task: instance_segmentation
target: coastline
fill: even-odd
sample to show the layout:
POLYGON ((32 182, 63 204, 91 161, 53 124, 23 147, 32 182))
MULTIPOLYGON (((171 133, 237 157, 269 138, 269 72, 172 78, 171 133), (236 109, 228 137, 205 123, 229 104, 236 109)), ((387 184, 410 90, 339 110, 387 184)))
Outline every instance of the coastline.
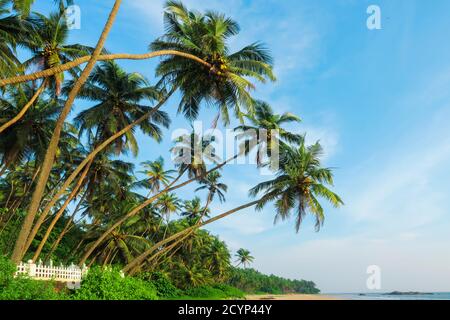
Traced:
POLYGON ((345 300, 345 299, 328 295, 316 294, 294 294, 274 295, 268 294, 266 295, 250 295, 246 296, 247 301, 248 300, 301 300, 305 301, 324 300, 345 300))

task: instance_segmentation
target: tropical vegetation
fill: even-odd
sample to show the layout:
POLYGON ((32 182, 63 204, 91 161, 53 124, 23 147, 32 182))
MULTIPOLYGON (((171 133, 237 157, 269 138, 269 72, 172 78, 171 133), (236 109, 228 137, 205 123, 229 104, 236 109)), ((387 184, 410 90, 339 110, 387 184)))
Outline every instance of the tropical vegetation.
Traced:
POLYGON ((276 80, 273 70, 274 62, 267 46, 256 41, 236 51, 231 50, 230 43, 241 31, 238 22, 220 13, 191 11, 179 1, 167 1, 164 13, 165 33, 150 43, 148 54, 110 54, 104 46, 122 1, 115 0, 111 13, 95 47, 71 43, 64 10, 72 1, 57 1, 53 13, 45 14, 33 12, 33 1, 0 0, 0 299, 118 299, 243 298, 245 293, 319 292, 313 282, 266 276, 248 267, 255 259, 249 250, 242 248, 232 253, 225 242, 203 227, 248 208, 260 210, 270 205, 275 211, 275 221, 293 216, 297 232, 308 214, 313 216, 318 231, 325 221, 324 200, 337 208, 344 203, 330 188, 333 184, 333 171, 321 164, 322 149, 319 143, 307 145, 304 136, 290 130, 289 124, 298 124, 301 118, 291 113, 278 114, 275 108, 253 96, 256 84, 276 80), (155 155, 139 164, 132 160, 150 145, 162 142, 171 124, 168 99, 178 99, 178 112, 190 125, 211 107, 213 127, 235 125, 239 147, 232 159, 223 159, 215 151, 213 137, 195 132, 179 137, 167 154, 155 155), (248 191, 250 199, 232 210, 217 213, 217 204, 226 202, 229 189, 222 169, 240 157, 245 157, 257 152, 257 166, 271 169, 274 178, 260 183, 248 191), (21 276, 14 277, 15 264, 30 259, 35 262, 87 265, 90 269, 79 290, 68 291, 57 283, 38 281, 21 276), (119 59, 148 59, 160 56, 155 72, 156 81, 151 81, 141 74, 123 69, 119 59), (187 186, 193 187, 194 193, 191 198, 180 198, 180 191, 187 186), (74 104, 80 101, 88 107, 81 109, 74 104), (262 141, 261 131, 268 138, 262 141))

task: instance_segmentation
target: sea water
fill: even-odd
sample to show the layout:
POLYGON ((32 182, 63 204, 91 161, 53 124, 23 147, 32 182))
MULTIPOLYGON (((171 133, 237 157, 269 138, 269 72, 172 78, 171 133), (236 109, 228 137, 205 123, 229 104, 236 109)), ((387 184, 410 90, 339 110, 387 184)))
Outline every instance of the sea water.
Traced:
POLYGON ((328 295, 343 299, 358 300, 450 300, 450 292, 438 292, 436 293, 431 293, 412 295, 393 295, 378 293, 361 293, 363 294, 355 293, 333 294, 328 294, 328 295))

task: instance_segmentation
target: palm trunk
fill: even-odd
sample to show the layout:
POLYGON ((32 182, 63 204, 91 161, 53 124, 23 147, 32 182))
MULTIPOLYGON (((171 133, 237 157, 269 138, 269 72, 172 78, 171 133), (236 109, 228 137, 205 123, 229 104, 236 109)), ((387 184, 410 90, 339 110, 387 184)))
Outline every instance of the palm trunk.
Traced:
POLYGON ((30 182, 26 187, 24 190, 23 196, 22 196, 18 202, 11 206, 11 209, 12 211, 16 210, 20 207, 23 202, 25 198, 25 196, 30 190, 34 182, 38 175, 40 170, 40 166, 39 166, 33 176, 31 181, 30 182))
MULTIPOLYGON (((86 167, 76 186, 74 188, 71 193, 68 197, 63 205, 56 214, 53 219, 48 228, 37 249, 34 255, 32 261, 36 261, 40 254, 47 240, 56 224, 59 220, 67 207, 76 196, 77 196, 85 178, 90 168, 91 163, 86 166, 86 167)), ((25 254, 29 247, 42 224, 40 225, 36 224, 35 229, 30 235, 26 248, 24 250, 25 254)), ((43 214, 38 218, 42 218, 44 216, 44 212, 43 214)))
MULTIPOLYGON (((62 72, 67 71, 87 62, 91 59, 91 56, 87 56, 81 57, 70 62, 51 68, 28 75, 22 75, 0 80, 0 87, 8 85, 26 82, 49 77, 62 72)), ((207 62, 194 55, 174 50, 162 50, 160 51, 151 52, 143 54, 113 54, 99 55, 96 61, 104 61, 125 59, 128 60, 145 60, 157 57, 171 55, 183 57, 195 61, 211 70, 211 65, 207 62)))
POLYGON ((259 203, 262 199, 259 199, 243 205, 228 211, 206 221, 188 228, 177 233, 168 238, 157 243, 149 249, 137 257, 122 270, 126 273, 138 266, 153 252, 162 246, 169 242, 178 238, 179 237, 184 235, 192 230, 195 230, 199 228, 212 223, 244 209, 251 207, 259 203))
POLYGON ((110 143, 130 130, 134 127, 142 122, 154 114, 168 99, 171 95, 175 92, 176 88, 173 88, 171 92, 159 102, 157 106, 150 111, 134 122, 130 124, 123 129, 112 136, 103 142, 90 153, 80 164, 72 173, 66 180, 57 193, 53 197, 44 210, 44 212, 48 212, 56 203, 58 200, 80 172, 89 162, 93 161, 97 154, 105 149, 110 143))
MULTIPOLYGON (((177 240, 167 248, 163 249, 153 256, 148 259, 148 261, 151 261, 159 255, 159 256, 168 252, 174 248, 180 243, 184 241, 187 238, 194 232, 196 231, 196 229, 192 229, 191 231, 187 233, 188 234, 184 236, 177 240)), ((203 211, 195 225, 195 227, 199 225, 206 214, 209 206, 212 200, 212 195, 213 194, 209 193, 207 199, 204 210, 203 211)))
POLYGON ((57 150, 61 132, 67 116, 71 110, 74 101, 78 93, 90 74, 103 48, 107 37, 117 14, 122 0, 116 0, 107 21, 96 47, 88 63, 81 74, 79 78, 75 83, 69 94, 63 109, 58 119, 44 159, 38 181, 34 191, 28 211, 19 234, 11 257, 12 261, 16 263, 20 262, 24 254, 24 249, 36 215, 38 211, 47 182, 55 159, 55 155, 57 150))
POLYGON ((7 122, 1 126, 0 127, 0 133, 1 133, 8 128, 20 120, 34 103, 40 95, 45 89, 47 81, 44 79, 42 83, 38 89, 34 94, 32 97, 21 110, 15 117, 7 122))
MULTIPOLYGON (((102 234, 98 240, 92 245, 84 255, 79 263, 80 266, 82 266, 95 249, 105 238, 109 234, 119 226, 131 217, 135 215, 140 211, 152 203, 162 195, 171 192, 187 185, 197 180, 197 178, 191 179, 172 187, 175 181, 180 178, 180 176, 166 188, 164 190, 150 198, 141 204, 136 207, 119 220, 112 226, 102 234)), ((238 154, 233 157, 210 170, 205 174, 208 174, 221 168, 231 161, 237 158, 240 155, 238 154)))
MULTIPOLYGON (((154 255, 147 259, 146 259, 145 263, 153 262, 152 264, 152 268, 156 267, 159 263, 161 263, 160 259, 165 255, 175 248, 176 248, 178 244, 182 242, 186 239, 191 235, 193 231, 192 231, 187 234, 183 236, 178 240, 174 242, 174 243, 160 251, 159 251, 154 255)), ((143 262, 141 265, 134 269, 129 272, 133 274, 137 272, 138 270, 144 266, 143 262)), ((178 247, 171 255, 170 257, 177 251, 178 251, 180 247, 178 247)))
POLYGON ((50 251, 49 252, 44 259, 44 262, 48 261, 51 256, 55 251, 65 235, 67 233, 71 230, 71 225, 75 218, 75 217, 79 210, 87 195, 87 192, 84 192, 84 193, 74 210, 70 218, 67 222, 61 233, 60 233, 58 237, 53 244, 50 251))
POLYGON ((135 215, 141 210, 150 204, 163 194, 174 188, 173 185, 175 183, 181 178, 184 173, 183 170, 174 181, 161 192, 139 205, 133 209, 121 218, 109 228, 91 245, 87 251, 80 260, 79 265, 83 265, 92 253, 103 241, 107 236, 123 223, 127 220, 135 215))

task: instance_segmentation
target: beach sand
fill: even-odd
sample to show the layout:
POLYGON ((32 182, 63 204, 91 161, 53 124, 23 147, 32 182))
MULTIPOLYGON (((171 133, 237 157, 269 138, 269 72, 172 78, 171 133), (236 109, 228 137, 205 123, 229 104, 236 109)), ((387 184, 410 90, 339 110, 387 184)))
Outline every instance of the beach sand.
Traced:
POLYGON ((250 295, 246 296, 247 301, 248 300, 305 300, 303 301, 312 300, 339 300, 341 299, 335 297, 323 295, 301 294, 287 294, 285 295, 250 295))

